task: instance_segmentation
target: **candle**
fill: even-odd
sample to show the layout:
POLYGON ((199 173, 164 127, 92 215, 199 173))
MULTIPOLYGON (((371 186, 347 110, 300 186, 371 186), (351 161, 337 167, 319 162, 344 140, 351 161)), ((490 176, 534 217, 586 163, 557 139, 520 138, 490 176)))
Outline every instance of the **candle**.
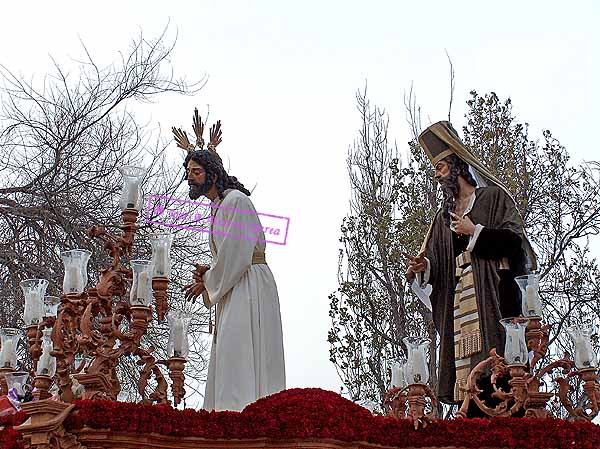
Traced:
POLYGON ((80 290, 80 272, 77 266, 75 265, 74 265, 69 268, 71 279, 71 291, 74 292, 79 292, 80 290))
POLYGON ((518 329, 510 327, 506 329, 507 335, 506 334, 508 350, 506 355, 508 360, 509 364, 516 363, 524 363, 524 360, 521 360, 520 351, 519 333, 518 329))
POLYGON ((139 281, 138 293, 138 297, 142 296, 140 297, 146 298, 148 289, 149 279, 148 273, 147 271, 143 271, 139 273, 138 283, 139 281))
POLYGON ((158 242, 155 252, 155 258, 154 262, 155 266, 154 273, 157 276, 166 276, 166 272, 167 258, 166 249, 163 242, 158 242))
POLYGON ((12 356, 15 352, 16 346, 16 341, 10 339, 6 339, 2 345, 0 349, 0 367, 11 367, 11 362, 12 356))
POLYGON ((528 285, 526 288, 526 297, 527 311, 529 315, 535 315, 536 313, 536 299, 535 297, 537 293, 532 285, 528 285))
POLYGON ((576 356, 576 364, 578 368, 589 368, 592 364, 592 356, 589 343, 585 335, 583 334, 578 334, 576 338, 575 344, 576 356))
POLYGON ((44 312, 44 303, 43 298, 40 292, 36 292, 34 306, 35 314, 34 316, 36 319, 41 321, 44 317, 45 313, 44 312))
POLYGON ((63 284, 63 291, 65 294, 74 293, 80 293, 83 289, 82 287, 80 290, 80 282, 81 284, 80 275, 80 271, 75 263, 75 261, 71 261, 66 268, 65 276, 63 284))
POLYGON ((40 293, 36 290, 31 290, 26 300, 27 304, 26 311, 24 318, 27 324, 31 324, 36 323, 44 316, 43 303, 40 293))
POLYGON ((136 298, 139 303, 146 305, 146 304, 150 298, 151 294, 149 294, 150 284, 150 280, 148 271, 141 271, 138 276, 138 286, 136 294, 137 298, 136 298))
POLYGON ((180 319, 176 319, 173 325, 172 331, 173 351, 175 357, 180 357, 183 351, 184 341, 183 323, 180 319))
POLYGON ((419 350, 415 349, 413 353, 413 358, 412 362, 413 366, 414 379, 409 379, 408 378, 409 382, 419 383, 423 382, 423 378, 425 377, 425 373, 423 371, 424 367, 426 370, 426 363, 424 358, 424 354, 419 350))
POLYGON ((139 197, 139 192, 140 178, 132 180, 127 186, 126 193, 126 202, 127 208, 138 208, 136 207, 139 197))
POLYGON ((51 359, 50 351, 51 349, 50 345, 44 345, 42 354, 38 363, 37 374, 40 375, 47 375, 49 374, 51 359))

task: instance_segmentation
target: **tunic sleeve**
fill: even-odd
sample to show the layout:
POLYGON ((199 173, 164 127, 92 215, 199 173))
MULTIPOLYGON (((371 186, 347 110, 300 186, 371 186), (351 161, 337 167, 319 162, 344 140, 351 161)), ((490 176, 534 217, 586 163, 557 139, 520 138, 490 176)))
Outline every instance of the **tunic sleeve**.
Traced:
POLYGON ((492 229, 484 226, 475 245, 473 251, 478 257, 485 259, 498 259, 512 256, 521 247, 521 237, 512 231, 507 229, 492 229))
POLYGON ((262 226, 250 200, 245 194, 234 190, 228 195, 218 210, 213 223, 212 230, 217 253, 213 258, 210 269, 205 273, 203 277, 211 305, 215 305, 236 285, 251 266, 253 251, 262 232, 262 226))
POLYGON ((482 229, 473 248, 473 253, 483 259, 500 259, 504 257, 512 257, 521 249, 522 241, 522 227, 520 218, 516 207, 512 200, 500 189, 494 189, 494 193, 497 198, 493 206, 496 210, 494 212, 494 220, 482 229))

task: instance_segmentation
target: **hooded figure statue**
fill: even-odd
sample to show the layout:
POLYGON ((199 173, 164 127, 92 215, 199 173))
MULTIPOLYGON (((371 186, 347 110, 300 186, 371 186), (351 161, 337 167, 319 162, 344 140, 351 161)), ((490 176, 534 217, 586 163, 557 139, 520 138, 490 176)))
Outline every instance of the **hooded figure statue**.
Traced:
POLYGON ((497 178, 491 174, 466 147, 450 123, 443 120, 430 126, 419 137, 419 143, 436 169, 436 179, 440 182, 444 195, 443 205, 437 212, 424 240, 419 257, 423 264, 415 270, 416 262, 410 262, 409 274, 418 273, 412 285, 415 292, 431 309, 435 326, 440 338, 438 398, 445 403, 457 403, 464 399, 467 376, 477 363, 487 358, 490 350, 496 348, 499 354, 503 354, 505 337, 503 328, 499 321, 503 318, 518 316, 521 312, 520 292, 514 278, 536 269, 535 255, 524 232, 524 227, 513 197, 497 178))

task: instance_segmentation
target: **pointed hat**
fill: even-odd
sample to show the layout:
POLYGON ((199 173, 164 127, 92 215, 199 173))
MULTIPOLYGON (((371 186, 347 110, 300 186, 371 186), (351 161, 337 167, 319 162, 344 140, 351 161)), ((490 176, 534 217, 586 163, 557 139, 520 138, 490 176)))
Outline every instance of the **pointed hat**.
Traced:
POLYGON ((451 154, 454 154, 473 168, 482 176, 489 185, 494 185, 501 188, 516 203, 512 195, 500 180, 499 180, 469 151, 467 147, 460 138, 450 122, 446 121, 440 121, 430 126, 419 135, 419 143, 434 166, 441 160, 451 154))

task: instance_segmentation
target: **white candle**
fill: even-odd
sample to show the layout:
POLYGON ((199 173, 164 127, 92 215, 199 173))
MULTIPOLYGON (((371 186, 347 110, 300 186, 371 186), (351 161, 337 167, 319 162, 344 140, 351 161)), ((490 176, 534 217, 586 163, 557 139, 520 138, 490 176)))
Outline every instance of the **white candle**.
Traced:
POLYGON ((521 360, 520 349, 519 337, 519 333, 518 329, 512 328, 507 328, 506 336, 508 344, 509 353, 505 355, 508 359, 509 364, 514 363, 524 363, 524 360, 521 360))
POLYGON ((183 323, 181 320, 177 319, 173 324, 172 333, 173 349, 175 357, 179 357, 183 351, 184 342, 183 323))
POLYGON ((126 204, 127 208, 135 208, 138 201, 139 195, 139 189, 140 181, 139 179, 135 179, 128 184, 126 195, 126 204))
POLYGON ((166 267, 167 261, 166 249, 163 243, 161 241, 156 248, 155 253, 155 259, 154 263, 155 267, 154 272, 157 276, 166 276, 166 267))
POLYGON ((529 315, 535 315, 538 313, 537 308, 537 292, 533 285, 528 285, 526 288, 526 299, 527 311, 529 315))
POLYGON ((416 349, 413 353, 413 371, 415 379, 409 379, 409 382, 422 383, 424 379, 425 375, 422 369, 426 368, 426 365, 423 353, 416 349), (416 376, 419 375, 419 377, 416 376))
POLYGON ((16 342, 12 340, 7 339, 2 345, 0 352, 0 368, 10 366, 11 362, 11 358, 15 351, 16 342))
POLYGON ((80 276, 80 272, 77 266, 72 261, 67 268, 65 276, 65 293, 79 293, 80 276))
POLYGON ((50 353, 51 347, 50 345, 44 345, 42 354, 38 363, 37 372, 38 375, 48 375, 49 373, 50 365, 51 361, 51 357, 50 353))
POLYGON ((578 368, 587 368, 591 366, 593 357, 592 356, 587 339, 585 335, 579 334, 576 338, 576 348, 575 346, 576 354, 576 363, 578 368))
POLYGON ((149 286, 149 279, 148 272, 144 271, 140 273, 139 272, 139 276, 138 280, 139 284, 138 291, 138 298, 142 298, 142 302, 147 299, 149 286))
POLYGON ((33 295, 32 293, 33 308, 34 312, 34 319, 38 320, 42 320, 44 316, 44 306, 43 299, 40 293, 35 291, 33 295))

